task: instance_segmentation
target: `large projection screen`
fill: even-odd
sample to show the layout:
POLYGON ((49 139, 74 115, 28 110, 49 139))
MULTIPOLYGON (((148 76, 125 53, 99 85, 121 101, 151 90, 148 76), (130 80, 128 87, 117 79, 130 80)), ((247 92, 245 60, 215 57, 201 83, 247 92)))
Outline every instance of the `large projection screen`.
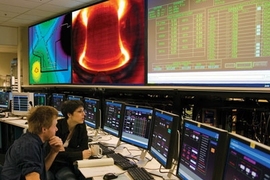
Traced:
POLYGON ((147 85, 169 85, 192 86, 223 87, 236 87, 262 89, 268 89, 270 86, 270 0, 147 0, 148 12, 148 64, 147 85))

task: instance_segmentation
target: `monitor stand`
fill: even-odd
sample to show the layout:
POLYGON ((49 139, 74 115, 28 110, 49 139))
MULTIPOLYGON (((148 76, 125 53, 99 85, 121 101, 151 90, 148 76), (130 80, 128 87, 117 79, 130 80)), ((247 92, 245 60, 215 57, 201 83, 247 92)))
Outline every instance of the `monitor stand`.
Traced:
POLYGON ((102 138, 99 134, 99 130, 97 129, 93 129, 90 131, 93 131, 89 133, 89 129, 88 132, 88 137, 92 139, 92 142, 96 142, 100 140, 100 138, 102 138))
POLYGON ((139 161, 137 163, 138 167, 144 167, 148 161, 145 157, 148 151, 149 150, 142 150, 142 152, 141 152, 139 161))
POLYGON ((165 173, 162 173, 157 170, 148 172, 154 176, 156 176, 160 177, 164 180, 178 180, 178 178, 174 176, 173 175, 175 171, 175 169, 177 166, 177 161, 174 161, 173 159, 173 164, 171 168, 167 173, 163 172, 165 173))

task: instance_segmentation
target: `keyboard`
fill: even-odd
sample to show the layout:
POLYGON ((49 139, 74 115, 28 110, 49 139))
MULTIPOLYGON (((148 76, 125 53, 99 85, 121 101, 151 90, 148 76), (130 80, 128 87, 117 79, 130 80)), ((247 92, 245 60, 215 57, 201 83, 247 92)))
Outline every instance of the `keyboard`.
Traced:
POLYGON ((114 153, 112 154, 107 154, 108 159, 109 158, 113 158, 114 160, 114 164, 121 168, 121 169, 126 170, 130 168, 133 168, 138 166, 133 162, 129 160, 125 157, 119 153, 114 153))
POLYGON ((132 168, 129 168, 127 171, 132 178, 134 180, 154 180, 154 177, 149 174, 144 168, 140 167, 136 167, 132 168))
POLYGON ((105 155, 115 153, 115 151, 106 146, 101 143, 97 142, 99 143, 97 143, 102 150, 102 155, 105 155))
POLYGON ((118 166, 120 168, 124 170, 127 170, 131 168, 137 167, 137 166, 134 162, 130 161, 123 161, 119 162, 115 162, 114 164, 118 166))
POLYGON ((119 153, 114 153, 110 154, 107 154, 108 159, 109 158, 113 158, 114 160, 114 162, 118 162, 129 161, 128 159, 121 154, 119 153))

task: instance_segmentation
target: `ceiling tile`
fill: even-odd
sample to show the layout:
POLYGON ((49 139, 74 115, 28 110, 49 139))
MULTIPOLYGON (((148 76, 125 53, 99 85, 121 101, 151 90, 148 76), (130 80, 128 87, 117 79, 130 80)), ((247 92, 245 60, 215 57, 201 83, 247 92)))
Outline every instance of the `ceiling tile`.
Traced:
POLYGON ((58 16, 65 13, 88 5, 94 3, 100 2, 105 0, 0 0, 0 26, 9 26, 14 27, 27 26, 41 22, 50 18, 58 16))
POLYGON ((17 16, 20 14, 18 13, 11 12, 5 11, 0 11, 0 17, 12 18, 17 16))
POLYGON ((55 1, 52 1, 47 4, 49 4, 61 6, 71 8, 75 8, 83 4, 83 3, 70 0, 59 0, 55 1))
POLYGON ((24 14, 26 15, 33 16, 44 17, 42 18, 46 17, 51 16, 54 14, 56 13, 54 13, 49 11, 45 11, 36 9, 32 9, 34 10, 31 10, 26 13, 24 14))
POLYGON ((55 5, 51 4, 45 4, 36 8, 38 10, 42 10, 46 11, 51 12, 59 13, 67 11, 67 8, 65 7, 55 5))
POLYGON ((10 5, 0 4, 0 12, 3 11, 5 11, 17 13, 23 13, 29 10, 31 8, 22 7, 14 6, 10 5))

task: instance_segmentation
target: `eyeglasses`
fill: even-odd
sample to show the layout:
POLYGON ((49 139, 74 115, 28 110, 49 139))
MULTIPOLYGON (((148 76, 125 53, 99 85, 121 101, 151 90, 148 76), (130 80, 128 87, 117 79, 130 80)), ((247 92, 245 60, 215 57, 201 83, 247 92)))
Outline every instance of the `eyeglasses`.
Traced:
POLYGON ((78 110, 74 112, 82 113, 86 113, 86 111, 84 110, 78 110))

